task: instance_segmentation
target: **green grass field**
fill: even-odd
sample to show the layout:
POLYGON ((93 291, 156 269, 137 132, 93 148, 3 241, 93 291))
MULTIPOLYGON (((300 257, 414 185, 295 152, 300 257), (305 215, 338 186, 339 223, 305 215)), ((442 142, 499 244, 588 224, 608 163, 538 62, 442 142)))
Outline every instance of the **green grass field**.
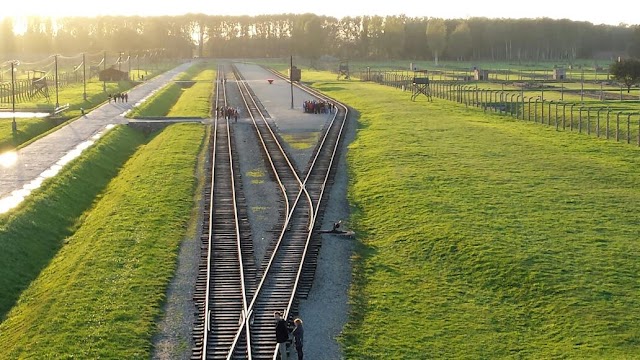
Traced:
POLYGON ((8 213, 0 215, 0 265, 0 319, 4 318, 6 314, 16 301, 21 292, 30 284, 47 265, 63 245, 66 237, 71 235, 81 220, 82 214, 92 206, 95 198, 107 185, 127 159, 144 140, 142 135, 122 127, 107 133, 102 140, 54 178, 46 180, 40 188, 36 190, 16 209, 8 213))
MULTIPOLYGON (((7 313, 6 320, 0 324, 0 359, 33 358, 132 359, 150 357, 152 335, 155 331, 155 321, 160 313, 167 285, 175 270, 178 245, 185 235, 193 211, 196 182, 194 173, 204 139, 205 127, 195 124, 179 124, 167 128, 135 152, 112 181, 107 181, 119 167, 111 157, 126 158, 141 142, 140 135, 125 127, 115 129, 102 140, 98 146, 78 160, 74 166, 56 178, 56 186, 44 186, 41 193, 33 196, 8 218, 3 218, 0 226, 3 236, 2 264, 28 262, 23 265, 33 276, 37 261, 42 271, 21 295, 16 305, 7 313), (46 246, 38 242, 49 242, 52 249, 43 250, 46 246), (93 181, 104 185, 101 193, 93 181), (68 220, 63 221, 59 218, 68 214, 68 220)), ((2 278, 21 276, 20 271, 12 266, 2 266, 2 278)), ((10 284, 1 293, 17 294, 18 290, 10 284)), ((3 297, 3 307, 9 304, 3 297)))
POLYGON ((188 76, 185 80, 192 80, 196 82, 190 87, 183 90, 180 97, 171 108, 167 115, 171 117, 195 117, 206 118, 211 117, 211 107, 212 109, 211 99, 214 81, 216 76, 215 63, 204 62, 193 68, 195 71, 188 76))
POLYGON ((351 224, 357 232, 360 245, 354 257, 354 281, 350 296, 352 315, 341 339, 348 359, 422 359, 426 358, 467 359, 528 358, 631 359, 640 354, 640 245, 637 241, 640 220, 639 149, 634 146, 613 143, 492 114, 439 99, 429 103, 424 99, 412 103, 403 91, 368 83, 334 80, 334 75, 303 70, 303 78, 316 88, 355 108, 361 115, 357 138, 350 146, 348 155, 351 177, 349 196, 353 209, 351 224))
POLYGON ((131 118, 142 117, 187 117, 206 118, 210 117, 211 105, 211 99, 213 84, 216 74, 214 69, 217 64, 206 62, 198 62, 189 68, 184 73, 179 75, 178 79, 184 81, 194 81, 193 85, 186 87, 181 86, 179 83, 173 82, 169 84, 152 96, 149 100, 133 110, 127 116, 131 118))
POLYGON ((159 90, 146 101, 132 110, 127 115, 128 118, 144 117, 155 117, 153 116, 161 117, 166 116, 169 112, 172 106, 182 94, 182 89, 180 85, 174 82, 171 82, 159 90))

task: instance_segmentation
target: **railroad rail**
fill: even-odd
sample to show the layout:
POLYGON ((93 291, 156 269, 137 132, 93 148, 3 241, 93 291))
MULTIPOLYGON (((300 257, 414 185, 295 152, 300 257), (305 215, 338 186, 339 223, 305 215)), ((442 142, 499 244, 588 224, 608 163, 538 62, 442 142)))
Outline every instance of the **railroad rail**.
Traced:
MULTIPOLYGON (((232 129, 227 118, 216 109, 228 107, 225 86, 225 72, 223 66, 219 66, 216 90, 214 95, 216 106, 211 141, 211 168, 209 186, 206 193, 205 219, 201 239, 203 252, 194 297, 198 310, 194 333, 195 346, 192 353, 192 359, 226 359, 228 352, 247 309, 247 302, 255 285, 255 264, 250 233, 250 227, 247 221, 245 201, 242 194, 241 184, 234 172, 235 156, 233 143, 232 129)), ((246 348, 250 346, 250 337, 244 336, 241 340, 239 347, 246 348)))
MULTIPOLYGON (((314 231, 313 235, 310 239, 303 267, 302 277, 296 292, 297 299, 306 299, 311 288, 317 263, 317 258, 321 244, 321 238, 318 232, 322 222, 328 194, 325 189, 333 183, 333 178, 337 165, 337 156, 349 114, 347 107, 322 93, 312 88, 294 82, 294 86, 299 88, 321 100, 331 103, 335 105, 335 113, 314 150, 314 155, 310 160, 305 171, 304 183, 310 194, 313 202, 316 215, 314 231)), ((274 76, 286 81, 289 80, 283 75, 276 72, 272 69, 268 69, 274 76)))
MULTIPOLYGON (((258 359, 269 359, 273 357, 275 346, 273 330, 274 326, 274 311, 284 312, 292 295, 292 287, 296 279, 306 241, 306 234, 310 232, 313 216, 311 199, 304 187, 295 167, 287 155, 279 139, 275 134, 247 84, 236 69, 235 73, 241 96, 251 118, 265 153, 272 167, 272 171, 285 195, 285 219, 283 228, 263 273, 255 295, 248 308, 251 315, 245 323, 251 322, 250 326, 243 326, 243 329, 250 329, 252 345, 246 355, 258 359)), ((229 354, 239 355, 235 349, 231 349, 229 354)))
MULTIPOLYGON (((227 166, 223 167, 219 155, 212 156, 213 167, 209 219, 203 247, 208 255, 198 278, 199 289, 205 283, 207 288, 197 294, 196 301, 200 310, 194 333, 202 334, 194 337, 196 341, 192 359, 276 359, 278 348, 275 342, 273 313, 281 310, 289 320, 298 313, 298 299, 306 297, 311 286, 320 242, 317 232, 323 213, 327 186, 330 182, 336 165, 336 157, 348 113, 347 108, 332 100, 339 108, 328 123, 307 167, 302 171, 291 162, 278 135, 274 132, 254 95, 235 67, 232 73, 224 76, 234 77, 239 93, 251 119, 271 169, 271 174, 282 191, 282 228, 259 271, 245 261, 252 251, 243 249, 243 235, 238 207, 230 206, 234 202, 222 194, 235 194, 232 155, 228 156, 227 166), (225 168, 232 174, 225 174, 225 168)), ((233 147, 232 135, 222 136, 225 128, 229 135, 232 126, 216 117, 212 139, 214 149, 222 149, 226 140, 230 151, 233 147)), ((222 90, 216 91, 216 105, 226 107, 226 81, 218 81, 222 90)), ((320 99, 331 100, 312 89, 304 89, 320 99)), ((215 150, 215 155, 223 151, 215 150)))
MULTIPOLYGON (((279 237, 248 309, 250 315, 243 326, 251 328, 252 346, 247 354, 257 359, 276 359, 278 351, 273 332, 274 324, 273 312, 283 311, 285 318, 289 319, 298 312, 297 292, 304 287, 300 284, 307 283, 306 287, 310 287, 313 276, 305 276, 305 261, 314 256, 314 271, 316 251, 313 255, 310 251, 314 229, 317 225, 318 214, 326 188, 334 168, 336 155, 347 115, 347 108, 340 104, 340 111, 336 112, 329 124, 322 139, 316 147, 315 155, 310 162, 301 188, 298 192, 285 221, 285 225, 279 237)), ((251 115, 255 123, 265 125, 275 141, 279 143, 279 139, 271 129, 264 115, 258 110, 256 113, 262 121, 256 121, 257 116, 251 115)), ((251 92, 244 82, 240 81, 239 86, 243 87, 243 98, 249 98, 251 92)), ((233 358, 238 353, 231 350, 229 359, 233 358)), ((250 109, 260 109, 256 104, 250 109)), ((325 97, 315 91, 316 96, 325 97)))

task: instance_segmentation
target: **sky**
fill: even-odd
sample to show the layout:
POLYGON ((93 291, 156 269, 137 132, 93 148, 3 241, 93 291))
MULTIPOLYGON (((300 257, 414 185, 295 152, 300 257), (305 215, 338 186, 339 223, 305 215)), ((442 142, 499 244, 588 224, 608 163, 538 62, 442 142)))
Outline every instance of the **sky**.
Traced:
POLYGON ((146 0, 122 1, 94 0, 10 0, 3 7, 0 17, 5 16, 23 17, 29 15, 57 17, 64 16, 135 15, 141 16, 178 15, 189 13, 202 13, 212 15, 247 15, 252 16, 266 14, 301 13, 312 13, 340 18, 347 16, 378 15, 382 16, 403 14, 412 17, 435 17, 448 19, 477 17, 498 18, 537 18, 568 19, 578 21, 586 21, 596 24, 618 25, 622 23, 629 25, 640 24, 640 14, 637 0, 617 0, 611 5, 607 2, 598 2, 599 6, 588 5, 586 1, 577 2, 562 0, 507 1, 489 0, 370 0, 366 1, 354 0, 332 0, 312 1, 290 0, 157 0, 153 2, 146 0))

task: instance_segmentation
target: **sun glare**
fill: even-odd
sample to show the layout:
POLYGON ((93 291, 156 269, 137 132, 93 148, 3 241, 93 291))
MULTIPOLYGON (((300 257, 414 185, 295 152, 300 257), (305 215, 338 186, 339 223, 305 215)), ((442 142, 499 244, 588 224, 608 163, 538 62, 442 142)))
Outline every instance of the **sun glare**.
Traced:
POLYGON ((17 161, 18 157, 16 152, 14 151, 9 151, 0 155, 0 166, 7 168, 13 166, 17 161))
MULTIPOLYGON (((535 7, 505 6, 503 2, 496 0, 485 0, 480 7, 474 1, 466 0, 458 1, 455 6, 448 3, 434 3, 427 6, 416 6, 415 0, 397 0, 390 2, 375 2, 364 7, 358 2, 350 2, 326 0, 320 8, 314 9, 316 14, 336 17, 374 15, 382 16, 403 14, 415 17, 458 18, 467 19, 471 17, 506 18, 534 18, 547 17, 559 19, 568 18, 577 21, 589 21, 595 24, 603 24, 617 25, 621 23, 637 24, 637 17, 633 11, 621 12, 616 9, 634 8, 635 3, 630 0, 619 0, 616 8, 606 9, 600 7, 584 6, 580 7, 571 2, 559 2, 551 0, 538 0, 535 7)), ((98 6, 84 0, 63 0, 62 4, 48 0, 28 0, 24 1, 11 2, 10 9, 0 14, 0 18, 7 16, 14 17, 14 31, 21 35, 26 29, 26 17, 33 16, 55 19, 65 17, 127 16, 172 16, 190 13, 201 13, 210 15, 237 16, 243 15, 250 16, 269 14, 304 13, 298 2, 294 0, 233 2, 227 3, 222 7, 216 2, 204 2, 200 0, 181 0, 179 7, 173 2, 156 2, 151 7, 145 2, 131 2, 124 6, 98 6)))
MULTIPOLYGON (((79 144, 63 156, 54 164, 49 168, 45 170, 36 178, 30 182, 23 185, 23 187, 12 192, 10 195, 0 199, 0 214, 5 213, 19 205, 32 191, 40 187, 44 180, 52 177, 58 174, 67 163, 81 155, 81 153, 92 145, 104 134, 115 126, 114 124, 108 124, 105 129, 95 134, 92 138, 79 144)), ((15 151, 0 154, 0 166, 7 168, 16 164, 18 157, 15 151)))

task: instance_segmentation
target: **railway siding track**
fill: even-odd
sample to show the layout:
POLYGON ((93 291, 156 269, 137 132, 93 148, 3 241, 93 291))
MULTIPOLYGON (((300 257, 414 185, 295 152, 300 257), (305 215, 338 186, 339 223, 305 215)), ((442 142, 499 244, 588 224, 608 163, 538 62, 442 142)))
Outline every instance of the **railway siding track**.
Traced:
MULTIPOLYGON (((205 198, 206 202, 202 238, 202 255, 194 298, 197 309, 197 318, 193 333, 195 344, 192 354, 192 359, 226 359, 229 348, 232 344, 247 307, 247 300, 251 293, 249 289, 255 288, 255 263, 253 255, 250 228, 247 218, 245 200, 234 167, 235 161, 232 130, 227 120, 216 113, 210 144, 212 150, 210 179, 205 198)), ((226 107, 226 93, 223 85, 216 88, 216 107, 226 107)), ((248 346, 246 336, 240 343, 239 348, 248 346)), ((224 69, 219 67, 218 73, 224 77, 224 69)))
MULTIPOLYGON (((321 142, 317 147, 315 155, 309 165, 301 187, 293 200, 286 181, 290 175, 286 170, 283 174, 273 167, 277 177, 286 179, 282 182, 286 190, 289 211, 281 234, 275 246, 249 308, 251 315, 247 322, 251 330, 252 343, 250 356, 259 359, 271 359, 275 357, 277 349, 274 343, 273 328, 273 312, 282 310, 287 318, 297 315, 298 309, 297 293, 298 289, 307 294, 313 280, 313 273, 308 275, 306 269, 315 270, 318 247, 310 246, 312 236, 324 191, 332 172, 340 138, 346 117, 346 106, 341 112, 337 112, 330 123, 321 142), (307 184, 312 186, 314 194, 309 191, 307 184), (305 267, 305 260, 310 262, 305 267)), ((286 159, 286 154, 279 142, 278 136, 271 130, 265 116, 261 114, 255 101, 253 106, 248 106, 261 138, 278 145, 276 156, 283 155, 286 159)), ((247 86, 241 81, 243 97, 248 100, 252 95, 247 86)), ((265 152, 272 155, 270 150, 276 147, 264 145, 265 152)), ((287 159, 290 169, 296 171, 295 177, 299 179, 297 172, 287 159)))
POLYGON ((261 110, 258 102, 238 72, 234 72, 237 79, 240 92, 251 117, 268 160, 272 167, 272 171, 279 183, 286 201, 284 226, 272 253, 252 302, 248 307, 252 314, 250 328, 251 338, 251 351, 245 355, 258 359, 265 359, 272 358, 274 353, 273 320, 273 312, 278 311, 286 311, 293 293, 293 287, 296 281, 313 214, 310 198, 303 186, 297 170, 288 157, 276 134, 270 127, 265 115, 261 110))
MULTIPOLYGON (((246 220, 246 210, 242 210, 243 197, 234 184, 241 183, 234 174, 232 128, 229 123, 216 117, 212 148, 216 149, 212 156, 211 199, 203 236, 203 264, 197 282, 198 291, 195 297, 199 315, 194 332, 195 345, 192 359, 275 359, 277 352, 273 331, 275 311, 282 311, 289 320, 298 313, 298 299, 306 296, 312 284, 320 242, 319 236, 314 234, 324 209, 325 188, 331 183, 338 147, 347 114, 346 107, 341 107, 328 124, 306 169, 300 172, 290 160, 280 138, 273 130, 261 105, 235 68, 233 72, 225 75, 234 78, 245 107, 250 115, 263 150, 263 155, 271 168, 271 176, 279 184, 282 201, 282 228, 268 251, 266 259, 259 269, 247 257, 253 258, 252 248, 242 246, 250 236, 250 227, 246 220), (227 146, 230 150, 226 155, 220 155, 227 146)), ((220 81, 216 97, 217 107, 226 107, 226 81, 220 81)), ((315 97, 325 98, 321 94, 314 92, 315 97)))

